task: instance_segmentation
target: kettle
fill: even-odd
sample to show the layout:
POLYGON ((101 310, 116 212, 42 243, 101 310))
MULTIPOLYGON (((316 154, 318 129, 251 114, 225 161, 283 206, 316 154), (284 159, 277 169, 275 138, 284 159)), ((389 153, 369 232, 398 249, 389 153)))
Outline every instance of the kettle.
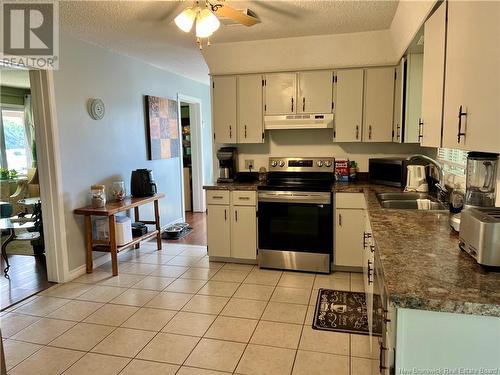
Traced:
POLYGON ((152 171, 147 169, 139 169, 132 171, 131 178, 131 195, 135 197, 147 197, 155 195, 157 192, 157 187, 153 177, 152 171))
POLYGON ((428 187, 426 175, 425 166, 421 165, 408 165, 407 168, 408 171, 407 176, 407 181, 405 191, 410 192, 428 192, 428 187))

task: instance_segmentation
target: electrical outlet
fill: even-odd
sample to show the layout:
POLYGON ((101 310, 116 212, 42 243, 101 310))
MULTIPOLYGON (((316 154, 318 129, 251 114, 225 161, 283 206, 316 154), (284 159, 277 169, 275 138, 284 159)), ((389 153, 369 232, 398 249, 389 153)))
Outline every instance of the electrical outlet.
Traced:
POLYGON ((248 169, 249 170, 254 168, 254 160, 250 159, 245 159, 245 169, 248 169))

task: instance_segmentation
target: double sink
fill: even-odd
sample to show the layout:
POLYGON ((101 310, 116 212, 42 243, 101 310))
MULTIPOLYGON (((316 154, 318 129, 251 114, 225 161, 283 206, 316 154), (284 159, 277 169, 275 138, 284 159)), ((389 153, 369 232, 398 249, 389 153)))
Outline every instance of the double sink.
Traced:
POLYGON ((401 193, 377 193, 376 195, 381 207, 386 208, 393 209, 397 209, 418 210, 418 199, 424 199, 429 200, 429 210, 447 210, 447 207, 442 203, 437 200, 437 198, 427 193, 399 192, 401 193))

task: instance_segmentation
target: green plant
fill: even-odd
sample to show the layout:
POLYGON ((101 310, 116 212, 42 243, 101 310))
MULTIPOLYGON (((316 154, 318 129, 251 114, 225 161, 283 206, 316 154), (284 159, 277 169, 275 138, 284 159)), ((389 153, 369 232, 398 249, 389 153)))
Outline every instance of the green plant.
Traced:
POLYGON ((14 169, 12 169, 9 171, 10 179, 14 179, 18 176, 18 172, 14 169))
POLYGON ((8 180, 10 176, 10 173, 8 169, 4 168, 0 168, 0 179, 3 180, 8 180))

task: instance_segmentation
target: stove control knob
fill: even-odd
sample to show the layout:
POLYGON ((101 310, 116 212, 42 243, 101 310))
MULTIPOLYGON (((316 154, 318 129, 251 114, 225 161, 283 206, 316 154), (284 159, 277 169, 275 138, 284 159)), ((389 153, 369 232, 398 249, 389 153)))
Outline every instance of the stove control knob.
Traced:
POLYGON ((326 160, 324 163, 325 167, 329 167, 328 168, 332 166, 332 162, 330 160, 326 160))
POLYGON ((279 163, 275 160, 274 159, 271 163, 272 168, 273 167, 276 167, 278 164, 279 163))
POLYGON ((318 159, 317 163, 316 163, 318 167, 322 167, 323 165, 323 161, 319 160, 318 159))
POLYGON ((279 164, 280 167, 284 167, 285 165, 285 163, 282 159, 281 161, 280 159, 279 164))

